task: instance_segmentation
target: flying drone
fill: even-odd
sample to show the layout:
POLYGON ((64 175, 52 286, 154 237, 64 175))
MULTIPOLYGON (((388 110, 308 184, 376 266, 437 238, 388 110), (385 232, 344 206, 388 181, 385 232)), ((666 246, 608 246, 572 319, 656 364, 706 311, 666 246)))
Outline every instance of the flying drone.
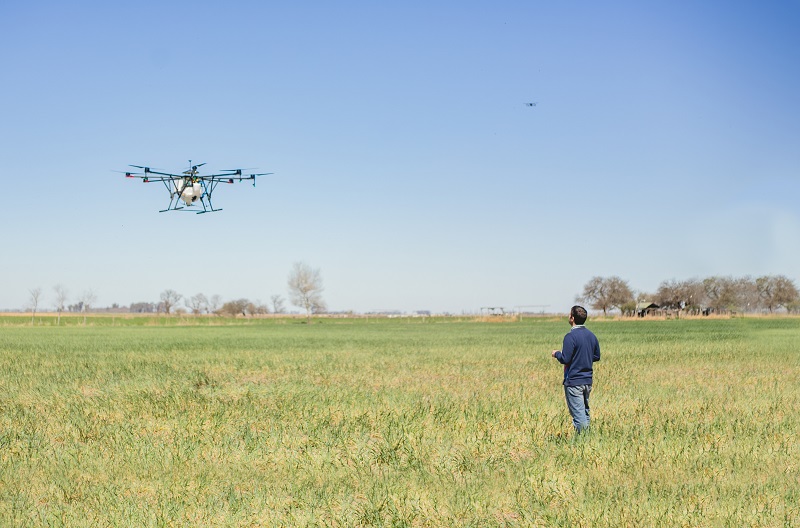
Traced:
POLYGON ((198 169, 207 163, 193 165, 189 159, 189 169, 179 174, 174 174, 157 171, 145 166, 130 165, 130 167, 143 170, 143 172, 125 172, 126 178, 140 178, 144 183, 161 182, 169 192, 170 200, 168 207, 158 212, 185 210, 199 214, 223 210, 214 208, 211 200, 212 194, 217 185, 221 183, 231 184, 245 180, 252 180, 255 187, 256 177, 272 174, 268 173, 242 174, 245 169, 224 169, 218 174, 201 175, 198 169), (193 208, 199 204, 203 210, 193 208), (186 209, 190 207, 194 209, 186 209))

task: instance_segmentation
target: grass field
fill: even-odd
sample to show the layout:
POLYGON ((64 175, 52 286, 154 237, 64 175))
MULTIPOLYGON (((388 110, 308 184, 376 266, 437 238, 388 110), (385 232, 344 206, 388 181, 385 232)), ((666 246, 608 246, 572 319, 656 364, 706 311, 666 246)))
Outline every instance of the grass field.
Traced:
POLYGON ((269 320, 193 325, 190 320, 116 319, 90 317, 88 323, 57 327, 20 318, 0 318, 0 524, 6 526, 406 526, 800 526, 800 318, 642 321, 588 321, 601 341, 603 358, 596 368, 592 432, 574 442, 561 386, 561 368, 549 355, 569 328, 565 321, 531 320, 498 324, 441 320, 327 320, 307 326, 297 321, 269 320))

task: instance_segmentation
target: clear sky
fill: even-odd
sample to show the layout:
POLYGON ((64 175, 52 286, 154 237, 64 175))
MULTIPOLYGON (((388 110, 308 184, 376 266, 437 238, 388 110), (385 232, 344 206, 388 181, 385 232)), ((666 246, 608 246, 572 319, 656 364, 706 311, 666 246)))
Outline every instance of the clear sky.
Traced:
POLYGON ((266 301, 275 293, 287 297, 286 279, 294 261, 320 269, 326 288, 323 296, 331 310, 476 311, 485 306, 548 305, 547 311, 566 311, 591 276, 621 276, 636 291, 653 292, 665 279, 781 274, 800 280, 800 1, 462 2, 67 2, 6 0, 0 4, 0 168, 2 175, 0 309, 27 306, 32 288, 43 288, 43 308, 53 308, 55 284, 68 288, 71 304, 86 290, 94 291, 98 306, 158 300, 163 290, 266 301), (174 172, 184 170, 190 159, 212 170, 250 166, 275 175, 216 190, 214 214, 157 213, 169 202, 165 189, 113 173, 135 163, 174 172))

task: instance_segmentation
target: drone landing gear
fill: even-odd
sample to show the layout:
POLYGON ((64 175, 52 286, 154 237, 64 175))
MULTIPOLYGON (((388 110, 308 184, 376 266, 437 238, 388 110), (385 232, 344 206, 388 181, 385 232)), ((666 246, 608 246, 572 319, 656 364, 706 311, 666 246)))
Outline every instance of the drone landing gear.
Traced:
POLYGON ((200 201, 203 207, 203 211, 198 211, 197 214, 201 214, 211 212, 221 211, 223 209, 215 209, 211 201, 210 192, 207 193, 200 197, 200 201))

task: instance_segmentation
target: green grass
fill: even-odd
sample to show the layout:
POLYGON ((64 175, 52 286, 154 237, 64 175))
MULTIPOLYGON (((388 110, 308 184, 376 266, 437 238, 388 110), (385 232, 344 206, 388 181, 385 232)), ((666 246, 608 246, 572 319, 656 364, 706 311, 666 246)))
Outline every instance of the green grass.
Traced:
POLYGON ((3 318, 0 332, 0 525, 27 526, 800 526, 800 320, 792 318, 659 321, 589 321, 601 341, 603 360, 597 365, 591 435, 574 442, 562 390, 560 366, 548 355, 569 328, 564 321, 529 320, 503 324, 439 321, 327 320, 322 324, 267 320, 191 324, 191 319, 108 319, 70 320, 69 326, 30 325, 30 318, 3 318))

